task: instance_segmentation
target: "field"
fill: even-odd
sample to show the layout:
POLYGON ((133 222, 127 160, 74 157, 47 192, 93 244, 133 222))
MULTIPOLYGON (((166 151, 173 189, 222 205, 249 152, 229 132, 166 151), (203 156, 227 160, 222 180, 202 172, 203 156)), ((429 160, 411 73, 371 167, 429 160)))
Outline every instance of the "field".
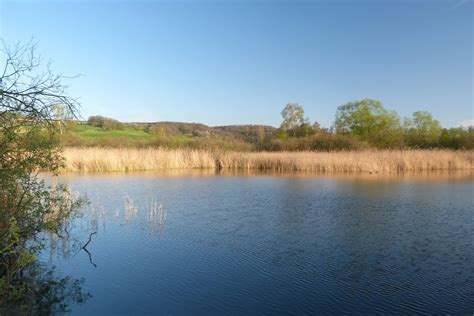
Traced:
POLYGON ((62 136, 62 143, 67 146, 97 146, 104 145, 111 146, 115 144, 125 146, 128 144, 145 144, 153 141, 159 138, 159 135, 155 135, 148 133, 141 129, 137 129, 132 127, 127 127, 120 130, 115 129, 111 130, 106 130, 94 127, 84 124, 76 124, 72 129, 62 136))
POLYGON ((288 171, 297 171, 329 174, 344 173, 379 173, 383 174, 425 171, 439 171, 472 170, 474 166, 474 151, 428 150, 376 150, 354 151, 324 152, 237 152, 183 149, 145 148, 141 149, 133 148, 81 148, 68 148, 64 149, 65 165, 65 171, 80 172, 92 172, 191 169, 213 169, 271 171, 281 172, 288 171))
POLYGON ((122 129, 105 129, 88 125, 83 123, 79 124, 74 124, 68 128, 66 132, 61 135, 61 142, 64 147, 103 147, 114 148, 131 147, 136 148, 164 146, 170 148, 181 148, 212 149, 221 148, 227 150, 249 151, 252 147, 245 139, 240 138, 222 128, 210 128, 202 124, 184 123, 160 122, 162 123, 148 123, 122 124, 122 129))

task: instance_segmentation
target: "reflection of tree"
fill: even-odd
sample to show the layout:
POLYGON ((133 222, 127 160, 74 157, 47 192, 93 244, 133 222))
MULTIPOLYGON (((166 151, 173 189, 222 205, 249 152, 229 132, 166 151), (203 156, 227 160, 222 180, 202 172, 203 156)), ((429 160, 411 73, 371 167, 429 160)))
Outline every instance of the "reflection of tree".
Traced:
MULTIPOLYGON (((37 239, 23 241, 19 235, 16 222, 12 220, 13 230, 7 234, 9 237, 1 240, 8 245, 0 250, 1 257, 0 266, 1 273, 0 284, 1 293, 0 298, 0 315, 36 314, 43 315, 67 312, 70 305, 85 302, 91 295, 82 291, 83 279, 79 280, 68 277, 61 277, 56 271, 54 266, 37 259, 36 255, 44 249, 49 249, 50 260, 54 254, 66 258, 74 254, 78 240, 70 232, 72 224, 69 222, 62 225, 61 230, 55 231, 49 231, 39 235, 37 239)), ((79 203, 72 207, 77 209, 79 203)))
POLYGON ((10 296, 0 297, 0 315, 17 315, 21 314, 30 315, 47 315, 68 312, 71 304, 76 304, 85 302, 91 295, 83 292, 82 287, 84 280, 79 280, 68 277, 59 277, 55 272, 54 268, 50 268, 38 262, 33 263, 28 269, 24 271, 18 289, 22 291, 21 300, 16 299, 10 296))
POLYGON ((89 258, 90 263, 95 267, 97 267, 97 266, 92 260, 92 255, 87 248, 87 247, 91 241, 93 235, 97 234, 97 232, 94 232, 89 235, 89 238, 85 245, 82 246, 81 249, 84 250, 87 254, 89 258))

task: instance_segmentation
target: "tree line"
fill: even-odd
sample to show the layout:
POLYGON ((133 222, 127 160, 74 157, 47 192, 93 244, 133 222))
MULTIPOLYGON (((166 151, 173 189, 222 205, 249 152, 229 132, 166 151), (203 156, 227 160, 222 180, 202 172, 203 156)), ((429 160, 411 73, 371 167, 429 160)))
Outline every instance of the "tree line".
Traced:
POLYGON ((428 111, 415 111, 411 117, 402 119, 395 111, 387 110, 380 101, 372 99, 364 99, 347 103, 338 107, 334 124, 329 128, 322 128, 319 123, 310 124, 309 119, 305 117, 303 106, 296 103, 288 103, 282 112, 283 121, 275 137, 268 137, 259 144, 259 148, 265 150, 331 150, 376 148, 381 149, 390 148, 394 149, 417 148, 426 149, 431 148, 474 149, 474 128, 443 128, 440 123, 428 111))
MULTIPOLYGON (((225 135, 226 143, 225 148, 231 150, 298 151, 305 150, 357 150, 374 148, 379 149, 427 149, 436 148, 459 149, 474 149, 474 128, 442 128, 441 123, 426 111, 415 111, 411 117, 402 118, 394 111, 386 109, 380 101, 372 99, 364 99, 346 103, 337 108, 335 121, 331 127, 327 128, 323 127, 317 122, 312 123, 305 115, 304 107, 296 103, 288 103, 281 113, 283 120, 279 128, 275 129, 265 126, 255 125, 210 128, 201 124, 167 122, 167 128, 172 136, 186 135, 191 140, 199 140, 198 148, 214 148, 220 144, 212 141, 225 135), (200 131, 201 127, 207 128, 206 132, 200 131)), ((182 141, 177 143, 172 140, 166 141, 163 130, 163 123, 146 123, 136 124, 122 123, 114 119, 101 116, 90 116, 87 125, 104 130, 122 130, 126 128, 140 129, 150 134, 162 135, 162 137, 146 142, 150 146, 156 146, 175 147, 184 146, 182 141)), ((193 148, 195 142, 185 143, 193 148)))

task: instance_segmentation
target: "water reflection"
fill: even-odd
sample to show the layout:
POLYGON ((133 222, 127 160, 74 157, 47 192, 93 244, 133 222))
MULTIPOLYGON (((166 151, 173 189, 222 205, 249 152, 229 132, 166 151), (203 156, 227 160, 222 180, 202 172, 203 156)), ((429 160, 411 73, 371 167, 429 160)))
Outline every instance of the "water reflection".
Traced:
POLYGON ((150 202, 150 206, 147 212, 147 222, 151 229, 152 233, 157 233, 158 231, 161 235, 164 231, 166 219, 166 213, 163 208, 161 204, 157 205, 157 200, 156 198, 152 198, 150 202))
POLYGON ((213 177, 217 176, 258 177, 286 177, 307 178, 311 179, 318 178, 329 179, 327 180, 336 179, 339 181, 351 181, 356 179, 365 181, 380 182, 406 181, 419 182, 455 182, 472 181, 474 178, 474 170, 433 171, 410 172, 399 174, 394 173, 384 174, 352 173, 344 174, 324 174, 308 172, 290 171, 271 171, 249 170, 231 170, 223 169, 219 170, 211 169, 169 169, 171 170, 149 171, 117 172, 97 173, 63 173, 61 179, 73 179, 78 176, 90 178, 90 179, 103 177, 116 178, 121 178, 125 176, 139 176, 144 178, 151 177, 213 177))
POLYGON ((122 207, 116 207, 114 212, 110 212, 102 201, 102 198, 97 188, 96 195, 90 198, 90 212, 85 212, 86 216, 82 220, 81 228, 91 232, 106 232, 107 228, 107 216, 113 215, 114 221, 120 225, 145 224, 150 234, 163 236, 165 230, 166 220, 166 211, 163 206, 156 197, 148 197, 138 201, 135 200, 127 193, 122 196, 123 203, 122 207))
POLYGON ((63 314, 70 311, 73 306, 84 303, 93 296, 83 289, 84 283, 84 278, 78 279, 70 277, 62 277, 60 273, 57 273, 56 269, 40 262, 36 262, 23 272, 23 283, 24 289, 22 304, 16 302, 8 301, 4 302, 2 297, 0 300, 0 315, 52 315, 63 314))
MULTIPOLYGON (((85 280, 81 277, 66 276, 61 269, 56 266, 58 257, 64 260, 72 259, 80 249, 80 240, 72 231, 75 221, 71 220, 65 224, 61 231, 54 232, 50 231, 39 234, 38 238, 27 241, 32 249, 44 249, 37 258, 36 251, 30 262, 24 265, 20 264, 18 268, 18 275, 2 284, 6 290, 0 298, 0 315, 54 315, 69 312, 74 305, 85 303, 92 295, 83 289, 85 280)), ((9 249, 0 249, 2 257, 9 249)), ((23 253, 19 256, 20 263, 27 258, 22 258, 23 253)), ((6 280, 0 277, 0 283, 6 280)))
POLYGON ((394 178, 377 181, 371 178, 288 176, 253 176, 241 175, 223 176, 116 174, 112 175, 86 175, 68 178, 77 190, 89 194, 91 204, 76 223, 75 232, 82 232, 84 242, 93 230, 98 232, 88 246, 97 269, 90 265, 87 256, 75 256, 60 266, 72 275, 84 277, 95 298, 72 310, 78 314, 133 314, 148 313, 171 314, 207 314, 250 313, 269 314, 392 313, 411 314, 418 313, 467 314, 474 306, 472 292, 474 277, 472 191, 474 182, 461 178, 431 181, 394 178))

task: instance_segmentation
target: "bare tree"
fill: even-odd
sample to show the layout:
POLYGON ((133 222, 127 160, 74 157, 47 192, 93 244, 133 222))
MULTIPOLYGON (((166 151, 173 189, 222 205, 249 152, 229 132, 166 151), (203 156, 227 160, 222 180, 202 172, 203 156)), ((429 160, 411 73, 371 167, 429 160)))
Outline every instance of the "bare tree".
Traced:
POLYGON ((18 43, 10 46, 1 41, 0 55, 0 170, 5 172, 9 171, 14 173, 21 170, 12 171, 14 166, 23 168, 28 167, 28 172, 40 169, 50 169, 54 171, 58 169, 60 157, 52 141, 58 129, 54 122, 59 113, 62 118, 68 117, 75 118, 78 112, 79 103, 67 94, 67 86, 63 84, 64 80, 70 78, 62 75, 56 75, 51 71, 50 62, 43 66, 41 58, 35 53, 36 47, 32 42, 25 44, 18 43))
POLYGON ((75 117, 78 112, 79 105, 76 99, 71 98, 67 94, 67 86, 62 83, 63 80, 69 78, 62 75, 56 75, 51 71, 49 62, 43 69, 41 59, 35 52, 36 46, 31 42, 24 44, 16 44, 10 47, 2 41, 0 51, 3 56, 4 62, 0 76, 0 115, 6 115, 6 113, 13 113, 21 115, 23 119, 38 122, 42 122, 51 123, 55 116, 54 109, 60 106, 63 108, 62 114, 75 117))

